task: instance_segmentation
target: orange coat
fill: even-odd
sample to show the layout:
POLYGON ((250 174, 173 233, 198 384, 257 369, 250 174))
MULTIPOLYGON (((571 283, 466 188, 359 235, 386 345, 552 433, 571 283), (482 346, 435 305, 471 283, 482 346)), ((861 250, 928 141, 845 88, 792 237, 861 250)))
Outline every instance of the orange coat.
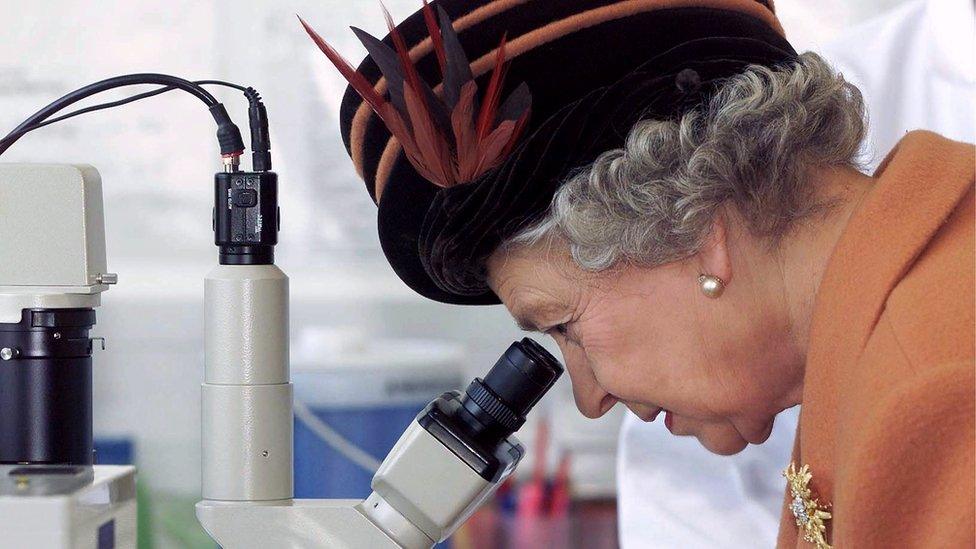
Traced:
MULTIPOLYGON (((797 466, 810 465, 812 494, 831 506, 832 518, 826 521, 827 540, 836 548, 968 548, 976 546, 974 537, 976 448, 974 357, 974 246, 974 146, 948 140, 930 132, 917 131, 907 134, 878 169, 875 185, 850 220, 831 257, 816 298, 804 383, 802 407, 793 458, 797 466)), ((792 499, 788 488, 777 547, 812 547, 800 535, 789 505, 792 499)))

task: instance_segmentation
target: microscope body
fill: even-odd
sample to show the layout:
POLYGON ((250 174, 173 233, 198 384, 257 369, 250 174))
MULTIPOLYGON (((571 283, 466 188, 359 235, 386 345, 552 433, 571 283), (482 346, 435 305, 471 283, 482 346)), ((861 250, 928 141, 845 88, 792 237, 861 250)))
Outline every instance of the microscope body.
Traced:
POLYGON ((293 500, 292 418, 293 395, 288 362, 288 277, 274 264, 256 265, 218 265, 207 276, 205 284, 206 366, 202 394, 202 500, 197 506, 197 517, 210 535, 223 547, 340 548, 429 548, 452 533, 512 471, 523 451, 513 436, 495 447, 479 449, 476 441, 462 440, 445 412, 461 395, 449 393, 431 403, 403 434, 377 472, 372 483, 373 493, 364 500, 293 500))
POLYGON ((202 387, 203 500, 196 505, 197 518, 213 539, 225 548, 388 548, 426 549, 449 536, 511 473, 524 452, 514 437, 474 433, 454 415, 463 407, 461 393, 447 393, 430 404, 407 429, 382 464, 372 480, 373 493, 364 500, 293 500, 293 395, 288 363, 288 277, 273 263, 278 224, 277 177, 271 172, 229 172, 216 175, 214 220, 215 242, 220 249, 220 263, 208 274, 205 283, 205 380, 202 387))
POLYGON ((134 548, 136 543, 135 469, 130 466, 93 466, 92 419, 92 363, 93 339, 89 337, 101 293, 117 280, 114 274, 107 273, 101 183, 97 170, 89 166, 46 164, 0 164, 0 546, 18 547, 94 549, 104 547, 134 548))

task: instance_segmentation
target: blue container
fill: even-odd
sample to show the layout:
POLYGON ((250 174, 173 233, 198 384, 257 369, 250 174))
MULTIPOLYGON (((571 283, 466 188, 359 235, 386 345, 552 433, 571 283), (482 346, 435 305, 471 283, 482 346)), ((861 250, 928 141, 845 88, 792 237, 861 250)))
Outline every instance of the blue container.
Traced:
MULTIPOLYGON (((317 435, 301 420, 296 417, 294 435, 295 461, 295 498, 328 498, 363 499, 369 495, 372 473, 348 459, 317 435)), ((345 438, 377 460, 381 461, 422 407, 422 405, 380 407, 363 409, 320 406, 311 408, 315 416, 334 429, 345 438)))
MULTIPOLYGON (((427 403, 445 391, 459 389, 463 386, 461 347, 450 343, 424 340, 365 340, 347 332, 315 330, 304 334, 293 362, 296 409, 303 404, 325 428, 369 456, 375 465, 381 462, 410 423, 427 403)), ((326 440, 297 413, 294 432, 295 498, 366 498, 369 494, 373 472, 352 459, 332 442, 326 440)))
POLYGON ((94 440, 95 460, 95 464, 100 465, 134 465, 134 445, 132 439, 127 437, 102 437, 96 436, 94 440))

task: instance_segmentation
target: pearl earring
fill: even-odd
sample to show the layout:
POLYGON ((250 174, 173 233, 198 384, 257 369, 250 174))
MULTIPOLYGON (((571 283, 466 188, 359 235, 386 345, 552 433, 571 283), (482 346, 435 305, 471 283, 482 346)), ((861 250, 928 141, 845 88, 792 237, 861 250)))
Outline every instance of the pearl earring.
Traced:
POLYGON ((701 274, 698 279, 702 292, 708 297, 714 299, 720 297, 725 288, 725 284, 723 280, 717 276, 701 274))

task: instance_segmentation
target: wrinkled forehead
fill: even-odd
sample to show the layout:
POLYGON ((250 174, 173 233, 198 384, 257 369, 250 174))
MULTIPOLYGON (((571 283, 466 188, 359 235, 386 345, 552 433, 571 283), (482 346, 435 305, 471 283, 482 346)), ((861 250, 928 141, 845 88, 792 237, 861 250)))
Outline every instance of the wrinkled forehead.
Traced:
POLYGON ((506 307, 518 326, 525 331, 543 331, 551 324, 571 311, 578 291, 561 272, 543 258, 532 259, 524 256, 503 258, 489 264, 489 279, 492 289, 506 307))
POLYGON ((607 274, 582 271, 572 259, 568 245, 563 241, 551 239, 551 241, 515 247, 503 246, 490 257, 487 263, 489 285, 522 328, 531 331, 537 331, 575 310, 593 288, 603 285, 601 281, 607 274))
POLYGON ((486 263, 489 286, 504 302, 505 298, 502 293, 511 294, 524 287, 555 287, 576 279, 581 272, 572 261, 568 245, 564 241, 553 238, 546 238, 539 242, 528 244, 502 245, 491 255, 486 263))

